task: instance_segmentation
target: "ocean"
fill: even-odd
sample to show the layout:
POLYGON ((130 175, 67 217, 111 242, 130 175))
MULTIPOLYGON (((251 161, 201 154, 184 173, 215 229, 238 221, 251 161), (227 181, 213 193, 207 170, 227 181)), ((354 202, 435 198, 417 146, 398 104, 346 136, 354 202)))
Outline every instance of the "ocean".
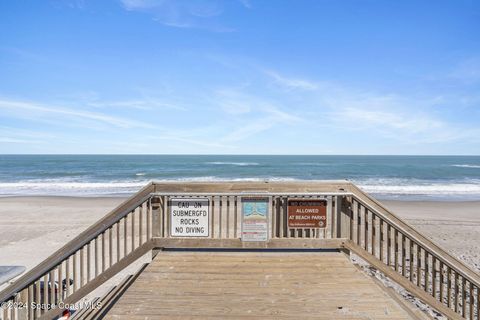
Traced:
POLYGON ((233 180, 237 181, 260 180, 280 181, 301 180, 329 180, 347 179, 357 184, 366 191, 381 199, 420 200, 480 200, 480 156, 316 156, 290 155, 286 156, 254 155, 0 155, 0 196, 18 195, 105 196, 109 195, 122 196, 134 193, 150 181, 210 181, 233 180))

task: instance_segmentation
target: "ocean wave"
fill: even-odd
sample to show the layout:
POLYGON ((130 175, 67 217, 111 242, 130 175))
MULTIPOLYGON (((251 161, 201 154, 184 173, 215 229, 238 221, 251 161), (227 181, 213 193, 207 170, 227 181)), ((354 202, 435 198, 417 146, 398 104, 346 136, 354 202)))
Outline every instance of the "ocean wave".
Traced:
POLYGON ((141 172, 137 173, 134 175, 139 176, 145 176, 145 173, 141 172))
POLYGON ((464 164, 454 164, 456 165, 451 165, 452 167, 467 168, 480 168, 480 165, 476 165, 464 164))
POLYGON ((146 185, 149 181, 121 182, 85 182, 39 181, 23 181, 21 182, 4 182, 0 183, 0 194, 3 195, 83 195, 96 195, 119 194, 127 194, 134 193, 146 185))
POLYGON ((260 163, 252 162, 222 162, 216 161, 214 162, 207 162, 207 164, 214 165, 224 165, 241 166, 258 166, 259 164, 260 163))
POLYGON ((368 193, 378 194, 401 195, 476 195, 480 196, 480 184, 454 183, 449 184, 441 184, 419 185, 413 185, 415 184, 407 185, 365 185, 359 184, 359 187, 368 193))
MULTIPOLYGON (((99 182, 77 182, 58 179, 39 180, 38 181, 32 180, 13 182, 0 182, 0 195, 6 196, 15 195, 58 195, 81 196, 93 196, 123 194, 131 194, 136 192, 150 182, 146 180, 138 181, 121 181, 99 182)), ((155 179, 154 182, 214 182, 231 181, 235 182, 262 181, 290 181, 296 179, 285 177, 257 178, 255 177, 234 178, 211 176, 202 176, 198 177, 184 177, 169 179, 155 179)))
MULTIPOLYGON (((58 195, 81 196, 122 195, 126 195, 135 193, 147 184, 150 180, 122 181, 94 182, 85 182, 48 179, 50 180, 34 180, 11 182, 0 182, 0 195, 58 195)), ((374 178, 352 181, 366 192, 379 195, 396 195, 401 196, 420 195, 449 197, 450 196, 471 196, 480 197, 480 180, 474 180, 450 182, 436 182, 420 180, 387 178, 374 178)), ((276 181, 309 181, 287 177, 229 177, 207 176, 198 176, 196 177, 187 177, 156 179, 153 181, 160 182, 214 182, 231 181, 235 182, 276 181)))

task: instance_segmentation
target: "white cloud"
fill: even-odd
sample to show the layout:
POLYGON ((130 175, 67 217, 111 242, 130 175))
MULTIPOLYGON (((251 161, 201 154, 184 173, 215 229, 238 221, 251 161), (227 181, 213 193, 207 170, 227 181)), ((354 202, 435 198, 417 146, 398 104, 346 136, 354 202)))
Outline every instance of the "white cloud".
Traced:
POLYGON ((223 14, 223 7, 219 1, 211 0, 184 1, 172 0, 120 0, 124 8, 129 11, 137 11, 147 13, 152 15, 154 20, 164 25, 179 28, 194 28, 207 29, 211 31, 222 32, 230 32, 235 30, 210 22, 209 20, 223 14))
POLYGON ((14 114, 16 117, 27 118, 34 121, 39 119, 37 117, 44 117, 51 119, 52 115, 56 115, 61 117, 76 118, 97 122, 120 128, 133 128, 137 127, 142 128, 153 128, 153 126, 143 122, 116 117, 101 113, 82 110, 78 110, 55 106, 49 106, 33 102, 29 102, 13 100, 0 100, 0 110, 4 110, 14 114), (23 111, 30 111, 27 113, 23 111))
POLYGON ((250 0, 239 0, 239 1, 245 8, 250 9, 253 7, 250 0))
POLYGON ((272 78, 276 84, 290 89, 299 89, 309 91, 313 91, 319 89, 319 83, 318 83, 304 79, 287 77, 283 76, 276 72, 272 71, 265 71, 265 74, 272 78))
POLYGON ((113 107, 116 108, 131 108, 143 110, 163 109, 167 109, 183 111, 187 109, 176 104, 168 103, 156 100, 149 99, 134 100, 114 101, 95 101, 87 102, 86 105, 94 107, 103 108, 113 107))
POLYGON ((20 143, 25 144, 36 143, 42 143, 42 141, 36 140, 22 139, 6 137, 0 137, 0 143, 14 143, 12 144, 20 143))
MULTIPOLYGON (((284 90, 283 94, 301 101, 304 106, 310 106, 309 112, 310 116, 306 117, 307 121, 313 122, 324 125, 337 130, 356 132, 356 135, 375 132, 382 138, 396 140, 406 144, 414 144, 445 143, 454 141, 465 142, 475 142, 480 140, 480 129, 468 127, 463 124, 454 123, 451 119, 439 117, 435 112, 439 105, 461 103, 460 99, 442 96, 421 97, 402 95, 391 93, 379 93, 340 85, 332 82, 318 81, 287 77, 276 71, 266 72, 278 85, 291 90, 284 90), (309 91, 309 95, 300 96, 294 89, 309 91)), ((304 115, 306 111, 304 107, 303 111, 304 115)))
POLYGON ((225 89, 217 91, 214 101, 227 115, 233 117, 227 121, 230 125, 229 132, 221 140, 225 142, 237 142, 255 136, 260 133, 271 129, 280 124, 286 124, 291 125, 304 120, 298 116, 283 110, 272 100, 245 93, 237 89, 225 89))
POLYGON ((353 122, 360 126, 365 126, 370 128, 381 127, 385 127, 394 129, 398 129, 402 131, 407 131, 411 133, 415 133, 428 131, 445 127, 445 124, 439 120, 426 115, 410 114, 403 114, 398 112, 369 110, 354 108, 346 108, 333 114, 341 121, 353 122))

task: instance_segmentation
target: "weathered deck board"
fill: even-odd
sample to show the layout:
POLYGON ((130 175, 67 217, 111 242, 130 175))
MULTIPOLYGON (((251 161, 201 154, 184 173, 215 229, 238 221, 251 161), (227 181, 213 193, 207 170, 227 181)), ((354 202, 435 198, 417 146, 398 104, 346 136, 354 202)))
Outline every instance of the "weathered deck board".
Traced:
POLYGON ((210 318, 223 319, 227 318, 300 319, 410 319, 409 315, 389 296, 370 279, 351 264, 343 254, 336 252, 324 252, 318 253, 300 252, 161 252, 144 271, 107 314, 106 319, 203 319, 210 318))

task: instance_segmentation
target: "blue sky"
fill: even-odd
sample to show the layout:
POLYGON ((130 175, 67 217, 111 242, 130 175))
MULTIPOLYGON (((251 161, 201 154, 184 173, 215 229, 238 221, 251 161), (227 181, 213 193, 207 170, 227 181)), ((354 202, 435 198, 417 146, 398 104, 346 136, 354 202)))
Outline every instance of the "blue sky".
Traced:
POLYGON ((224 154, 480 154, 480 1, 437 1, 303 0, 295 1, 251 0, 209 1, 205 0, 19 1, 0 1, 0 153, 123 153, 224 154))

